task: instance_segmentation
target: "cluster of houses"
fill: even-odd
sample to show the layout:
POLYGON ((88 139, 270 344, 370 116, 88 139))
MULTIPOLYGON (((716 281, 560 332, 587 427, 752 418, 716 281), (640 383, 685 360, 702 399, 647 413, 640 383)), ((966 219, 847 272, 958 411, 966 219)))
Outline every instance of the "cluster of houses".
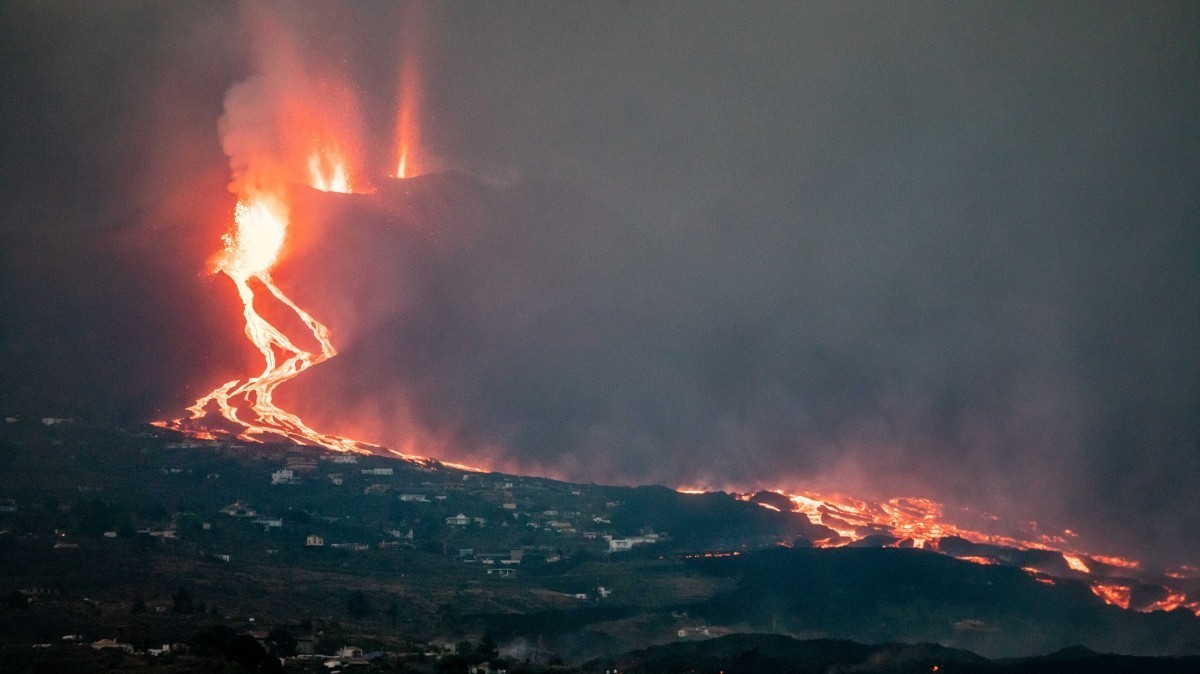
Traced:
MULTIPOLYGON (((396 467, 367 464, 356 471, 364 478, 360 484, 364 495, 387 495, 403 504, 421 509, 438 505, 452 498, 467 497, 489 510, 483 513, 467 509, 443 518, 444 526, 453 531, 460 530, 469 538, 471 531, 490 527, 524 526, 543 535, 576 537, 595 541, 612 553, 628 551, 638 546, 655 544, 663 540, 663 534, 651 533, 621 537, 614 534, 609 513, 619 503, 590 501, 581 489, 533 479, 471 473, 440 480, 430 476, 420 483, 388 480, 396 476, 396 467)), ((303 483, 319 470, 321 461, 342 465, 357 464, 360 457, 353 454, 321 454, 289 452, 283 467, 271 473, 271 485, 290 485, 303 483)), ((520 563, 520 555, 458 555, 463 562, 480 562, 490 575, 510 577, 516 574, 513 566, 520 563)), ((223 513, 235 518, 250 519, 268 531, 282 527, 281 518, 260 517, 250 505, 238 501, 223 509, 223 513)), ((364 543, 328 543, 324 537, 328 532, 309 532, 304 545, 311 548, 327 547, 357 551, 370 549, 364 543)), ((384 540, 379 547, 412 544, 413 532, 410 528, 406 535, 393 535, 393 540, 384 540)), ((340 485, 347 483, 347 473, 324 471, 331 484, 340 485)), ((417 510, 412 512, 414 522, 429 521, 417 510)), ((416 471, 433 472, 428 466, 416 467, 416 471)), ((407 528, 409 521, 400 522, 407 528)))

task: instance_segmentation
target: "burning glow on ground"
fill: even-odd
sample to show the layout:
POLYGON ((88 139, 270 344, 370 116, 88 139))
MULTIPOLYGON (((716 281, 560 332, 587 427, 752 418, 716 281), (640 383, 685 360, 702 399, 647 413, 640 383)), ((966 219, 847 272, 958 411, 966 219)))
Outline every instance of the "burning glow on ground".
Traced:
MULTIPOLYGON (((178 420, 167 426, 186 431, 207 416, 211 404, 223 418, 242 429, 237 437, 242 440, 258 442, 265 435, 274 435, 303 444, 319 445, 340 452, 371 452, 370 446, 354 440, 316 432, 295 415, 277 406, 272 399, 277 387, 308 369, 336 355, 329 329, 289 299, 273 281, 269 272, 278 259, 288 229, 288 209, 280 195, 255 194, 242 196, 235 209, 233 229, 223 237, 225 246, 216 263, 216 270, 225 274, 233 280, 242 304, 246 336, 263 356, 265 368, 257 377, 227 382, 199 399, 187 409, 191 418, 178 420), (304 323, 319 346, 318 354, 304 350, 276 326, 265 319, 256 309, 254 285, 263 287, 272 298, 289 309, 304 323), (247 405, 254 416, 253 421, 239 417, 239 404, 247 405)), ((211 437, 211 431, 200 431, 211 437)))
POLYGON ((1079 556, 1065 553, 1064 552, 1063 557, 1071 569, 1086 574, 1092 573, 1090 569, 1079 556))
POLYGON ((1187 597, 1185 593, 1169 591, 1166 597, 1151 604, 1143 610, 1148 612, 1153 611, 1172 611, 1178 608, 1186 606, 1187 601, 1187 597))
MULTIPOLYGON (((1069 529, 1057 535, 1038 533, 1022 538, 962 528, 947 520, 941 504, 925 498, 894 498, 878 503, 837 494, 793 493, 778 490, 770 493, 783 498, 770 503, 755 498, 763 492, 735 494, 741 500, 752 501, 764 508, 779 512, 783 499, 791 503, 791 511, 836 532, 836 537, 811 541, 815 547, 838 547, 862 540, 868 536, 881 535, 896 539, 889 546, 924 548, 947 554, 940 544, 942 539, 949 537, 959 538, 972 543, 1021 551, 1032 550, 1059 553, 1063 564, 1061 569, 1089 576, 1088 585, 1091 591, 1106 602, 1127 609, 1131 608, 1132 586, 1136 581, 1125 578, 1125 574, 1141 572, 1141 564, 1136 560, 1113 556, 1091 554, 1074 548, 1069 542, 1078 536, 1069 529)), ((1200 616, 1200 601, 1191 599, 1187 594, 1164 586, 1165 597, 1153 603, 1132 607, 1141 611, 1169 611, 1182 607, 1200 616)), ((1021 567, 1038 582, 1056 586, 1057 580, 1047 572, 1061 574, 1050 568, 1021 567)), ((1181 567, 1161 575, 1159 582, 1192 577, 1197 573, 1193 567, 1181 567)), ((966 562, 991 565, 1006 564, 1002 559, 977 555, 954 555, 966 562)), ((698 494, 711 491, 693 486, 678 489, 681 493, 698 494)), ((1027 523, 1029 530, 1037 532, 1036 523, 1027 523)), ((996 516, 986 516, 986 521, 997 521, 996 516)))
POLYGON ((1130 609, 1131 591, 1129 587, 1117 584, 1096 582, 1090 585, 1091 591, 1107 603, 1117 606, 1124 609, 1130 609))

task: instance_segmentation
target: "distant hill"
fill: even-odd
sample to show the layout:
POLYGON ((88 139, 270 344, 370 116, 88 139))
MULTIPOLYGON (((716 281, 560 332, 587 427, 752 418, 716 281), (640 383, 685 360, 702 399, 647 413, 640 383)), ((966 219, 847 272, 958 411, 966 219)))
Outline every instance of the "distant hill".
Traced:
POLYGON ((922 550, 887 548, 775 549, 734 557, 690 560, 698 572, 736 578, 736 587, 694 609, 714 624, 746 626, 754 630, 837 636, 869 642, 890 641, 935 641, 991 655, 1046 652, 1070 644, 1085 644, 1098 650, 1143 654, 1196 653, 1200 647, 1200 621, 1186 611, 1138 613, 1103 604, 1081 581, 1058 580, 1054 586, 1039 582, 1018 568, 977 564, 922 550))
POLYGON ((970 652, 928 644, 886 644, 871 646, 843 640, 799 640, 779 635, 737 634, 709 640, 660 646, 632 652, 617 658, 589 662, 583 667, 586 672, 620 671, 625 672, 654 672, 658 674, 759 674, 765 672, 785 672, 791 674, 827 674, 831 672, 906 673, 927 672, 952 672, 958 674, 1025 674, 1061 672, 1165 674, 1198 672, 1200 658, 1146 658, 1098 654, 1081 648, 1041 657, 1002 661, 990 661, 970 652))

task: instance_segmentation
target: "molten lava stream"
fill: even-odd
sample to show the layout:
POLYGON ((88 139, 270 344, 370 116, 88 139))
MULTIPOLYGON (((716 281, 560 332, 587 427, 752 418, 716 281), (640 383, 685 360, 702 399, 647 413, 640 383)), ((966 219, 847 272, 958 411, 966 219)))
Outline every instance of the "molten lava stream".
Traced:
POLYGON ((234 380, 219 387, 188 409, 193 420, 199 420, 207 414, 207 407, 214 402, 224 418, 243 428, 238 438, 258 442, 261 435, 278 435, 300 443, 320 445, 336 451, 370 452, 367 446, 354 440, 317 432, 305 424, 298 416, 279 407, 273 400, 274 391, 278 386, 314 366, 336 355, 328 328, 298 306, 279 289, 266 271, 253 275, 275 299, 293 312, 307 327, 320 346, 320 352, 315 354, 300 348, 287 336, 259 313, 254 304, 255 294, 248 279, 231 275, 243 304, 243 313, 246 321, 245 334, 263 356, 266 366, 261 374, 245 381, 234 380), (244 399, 256 417, 253 422, 239 418, 237 402, 244 399))
POLYGON ((244 333, 264 358, 264 370, 257 376, 244 380, 232 380, 218 387, 187 409, 191 418, 177 420, 166 425, 177 430, 214 437, 211 429, 194 430, 207 415, 209 406, 214 404, 222 417, 240 429, 237 438, 260 443, 260 436, 274 435, 300 443, 322 446, 335 451, 370 453, 370 447, 358 441, 318 432, 308 426, 295 414, 284 410, 273 402, 275 388, 310 368, 336 355, 329 329, 292 301, 272 280, 269 270, 276 262, 283 244, 288 222, 287 207, 281 199, 267 195, 240 199, 235 212, 233 230, 225 236, 225 247, 216 268, 233 280, 243 307, 244 333), (302 323, 320 348, 314 353, 299 346, 275 324, 265 318, 255 306, 256 295, 251 283, 252 278, 260 283, 274 300, 302 323), (238 412, 248 407, 253 416, 251 420, 243 419, 238 412))

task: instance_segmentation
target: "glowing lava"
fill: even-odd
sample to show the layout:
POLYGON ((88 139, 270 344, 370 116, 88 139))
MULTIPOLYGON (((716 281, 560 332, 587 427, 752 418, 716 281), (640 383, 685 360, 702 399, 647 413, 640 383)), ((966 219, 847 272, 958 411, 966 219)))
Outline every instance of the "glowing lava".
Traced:
POLYGON ((1091 570, 1087 565, 1078 555, 1063 554, 1063 558, 1071 569, 1086 574, 1091 573, 1091 570))
POLYGON ((1106 602, 1124 609, 1130 609, 1131 591, 1129 587, 1117 584, 1096 582, 1090 585, 1091 591, 1106 602))
MULTIPOLYGON (((895 539, 891 546, 925 548, 948 554, 941 544, 942 539, 952 537, 978 544, 1017 551, 1034 550, 1059 553, 1063 562, 1063 568, 1088 577, 1087 583, 1091 591, 1107 603, 1127 609, 1131 608, 1132 584, 1149 580, 1138 561, 1119 557, 1091 554, 1073 548, 1070 541, 1077 536, 1068 529, 1058 535, 1038 534, 1025 538, 994 534, 960 527, 946 520, 941 504, 925 498, 895 498, 880 502, 857 499, 838 494, 821 494, 813 492, 790 493, 778 489, 772 493, 783 497, 792 504, 791 511, 836 532, 834 537, 812 541, 814 547, 840 547, 874 535, 885 535, 895 539), (1134 581, 1129 574, 1137 574, 1143 581, 1134 581)), ((1185 608, 1200 617, 1200 603, 1185 593, 1171 587, 1171 579, 1187 579, 1199 574, 1194 567, 1180 567, 1162 575, 1156 582, 1163 583, 1164 598, 1144 606, 1132 607, 1144 612, 1185 608)), ((955 555, 964 561, 986 565, 1008 564, 1002 556, 955 555)), ((1055 586, 1056 580, 1040 568, 1021 567, 1038 582, 1055 586)), ((780 506, 755 499, 756 493, 734 494, 738 497, 773 511, 781 511, 780 506)), ((705 493, 707 489, 688 487, 679 489, 683 493, 705 493)), ((1028 524, 1036 533, 1036 524, 1028 524)))
POLYGON ((336 153, 328 151, 315 151, 310 156, 308 164, 310 183, 316 189, 327 192, 352 193, 345 159, 336 153))
POLYGON ((417 157, 418 125, 421 104, 420 58, 426 23, 422 8, 414 3, 406 7, 403 26, 400 74, 398 85, 398 109, 394 133, 395 147, 395 177, 401 179, 417 175, 422 169, 417 157))
MULTIPOLYGON (((320 433, 310 428, 296 415, 279 408, 272 398, 277 387, 308 369, 336 355, 328 328, 298 306, 280 290, 268 272, 277 260, 285 240, 288 226, 288 207, 278 195, 259 194, 244 196, 235 207, 234 228, 224 236, 224 247, 215 268, 233 280, 242 303, 246 336, 264 357, 265 367, 259 375, 243 381, 234 380, 221 385, 189 407, 190 421, 203 420, 212 404, 223 417, 242 429, 238 435, 241 440, 258 441, 262 435, 276 435, 304 444, 318 445, 337 451, 370 452, 370 446, 354 440, 320 433), (252 284, 261 285, 274 299, 288 308, 305 324, 320 347, 318 354, 305 351, 255 309, 255 292, 252 284), (239 416, 239 402, 244 402, 254 414, 254 420, 248 421, 239 416)), ((188 420, 178 420, 167 425, 178 430, 190 431, 188 420)))
MULTIPOLYGON (((233 220, 213 268, 233 280, 242 309, 245 336, 263 358, 263 368, 256 375, 223 383, 188 407, 186 418, 154 423, 203 439, 236 438, 259 443, 270 437, 342 452, 387 452, 400 457, 427 463, 428 459, 313 430, 295 413, 282 409, 273 399, 278 387, 337 354, 329 328, 287 296, 270 275, 289 242, 290 189, 302 183, 321 191, 351 194, 371 191, 362 169, 367 153, 358 101, 352 81, 325 53, 313 58, 297 32, 267 5, 255 5, 247 9, 248 26, 254 34, 255 73, 227 90, 218 128, 231 171, 230 191, 237 197, 233 220)), ((425 26, 418 8, 407 11, 399 118, 397 125, 400 175, 413 174, 419 79, 417 54, 425 26)), ((467 471, 475 468, 449 463, 467 471)))

